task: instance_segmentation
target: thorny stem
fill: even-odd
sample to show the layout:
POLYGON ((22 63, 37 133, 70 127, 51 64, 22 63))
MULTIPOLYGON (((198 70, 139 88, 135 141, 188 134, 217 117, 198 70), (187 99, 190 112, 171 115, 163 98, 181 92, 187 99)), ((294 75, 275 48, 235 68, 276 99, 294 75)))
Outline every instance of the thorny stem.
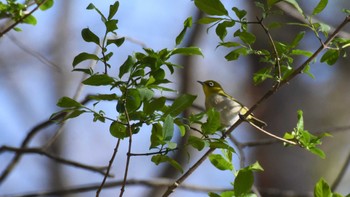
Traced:
MULTIPOLYGON (((350 22, 350 16, 347 16, 344 20, 322 45, 316 50, 312 56, 311 56, 288 77, 280 83, 276 84, 257 101, 243 116, 245 118, 253 112, 260 104, 266 100, 276 92, 281 87, 286 84, 302 72, 307 65, 316 58, 317 55, 336 37, 338 33, 346 24, 350 22)), ((171 185, 167 188, 166 192, 163 195, 163 197, 167 197, 168 196, 194 172, 203 162, 215 149, 216 148, 210 148, 203 156, 178 179, 171 185)), ((243 118, 241 118, 235 123, 226 131, 222 137, 222 138, 226 138, 237 126, 243 122, 243 118)))

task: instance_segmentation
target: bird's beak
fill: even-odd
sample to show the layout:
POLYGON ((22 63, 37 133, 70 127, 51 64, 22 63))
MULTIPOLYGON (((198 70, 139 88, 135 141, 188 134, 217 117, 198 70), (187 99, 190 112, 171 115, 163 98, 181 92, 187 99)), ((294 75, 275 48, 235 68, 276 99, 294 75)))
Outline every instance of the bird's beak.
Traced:
POLYGON ((200 81, 196 81, 202 85, 204 84, 204 82, 200 81))

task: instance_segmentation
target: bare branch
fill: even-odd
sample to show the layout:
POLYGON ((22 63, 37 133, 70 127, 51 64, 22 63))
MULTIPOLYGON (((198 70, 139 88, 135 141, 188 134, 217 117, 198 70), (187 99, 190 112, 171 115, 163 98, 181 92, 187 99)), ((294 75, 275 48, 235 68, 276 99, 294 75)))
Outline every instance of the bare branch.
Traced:
POLYGON ((6 146, 2 146, 1 148, 0 146, 0 153, 7 151, 14 152, 18 154, 30 153, 34 154, 38 154, 43 155, 59 163, 65 164, 66 165, 70 165, 75 167, 80 168, 87 170, 94 171, 92 172, 97 172, 101 174, 109 177, 113 177, 114 176, 104 172, 107 167, 100 167, 92 166, 73 161, 59 157, 50 153, 46 151, 41 148, 19 148, 6 146))

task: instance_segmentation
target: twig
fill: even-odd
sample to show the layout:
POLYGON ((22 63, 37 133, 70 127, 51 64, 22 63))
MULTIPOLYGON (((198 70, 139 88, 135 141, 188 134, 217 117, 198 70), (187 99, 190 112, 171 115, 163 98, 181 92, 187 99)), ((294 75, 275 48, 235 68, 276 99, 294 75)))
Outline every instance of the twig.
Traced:
MULTIPOLYGON (((25 138, 22 142, 20 148, 22 149, 26 148, 29 143, 36 134, 45 128, 53 124, 55 124, 55 122, 51 120, 47 120, 33 127, 29 132, 25 138)), ((14 157, 9 163, 2 173, 0 177, 0 186, 3 181, 4 181, 11 171, 12 171, 19 161, 22 155, 21 153, 16 153, 14 157)), ((66 116, 66 113, 62 113, 56 116, 57 120, 66 116)), ((91 100, 87 97, 80 103, 85 104, 91 100)))
POLYGON ((6 28, 6 29, 1 32, 0 33, 0 37, 1 37, 12 29, 20 23, 22 23, 24 19, 25 19, 31 15, 37 10, 38 10, 39 7, 45 3, 46 3, 47 0, 45 0, 37 4, 37 6, 27 14, 26 14, 21 18, 17 21, 16 21, 12 24, 6 28))
MULTIPOLYGON (((108 175, 110 170, 116 155, 118 151, 120 142, 122 140, 118 139, 115 147, 111 158, 109 162, 109 166, 108 164, 106 175, 107 173, 108 175)), ((98 197, 104 186, 107 178, 107 176, 104 176, 103 181, 102 181, 97 189, 96 193, 96 197, 98 197)))
POLYGON ((119 196, 122 197, 124 193, 127 179, 128 174, 129 170, 129 167, 131 155, 130 156, 132 145, 132 129, 130 124, 130 120, 127 108, 126 107, 127 100, 124 104, 125 109, 125 113, 127 124, 127 129, 129 133, 129 139, 127 155, 126 161, 126 165, 124 174, 123 183, 120 191, 121 191, 119 196))
MULTIPOLYGON (((312 61, 316 58, 319 53, 336 37, 338 33, 350 20, 350 16, 347 16, 344 20, 322 45, 318 48, 314 54, 310 57, 290 75, 284 80, 279 83, 276 84, 267 92, 243 115, 241 115, 245 118, 253 112, 260 104, 266 100, 271 96, 281 87, 286 84, 299 74, 302 73, 303 69, 312 61)), ((215 149, 216 148, 211 148, 195 163, 194 163, 192 167, 187 171, 178 179, 170 186, 167 189, 163 195, 163 197, 169 196, 173 191, 199 167, 202 163, 215 149)), ((243 122, 243 121, 244 120, 240 119, 235 123, 223 134, 222 138, 226 138, 237 126, 243 122)))
POLYGON ((276 139, 287 143, 293 145, 297 145, 297 143, 293 141, 288 140, 275 135, 259 127, 251 122, 247 121, 245 122, 247 122, 254 127, 265 134, 270 136, 276 139))
POLYGON ((348 153, 347 157, 341 169, 338 174, 338 175, 335 180, 331 186, 332 191, 335 191, 338 187, 341 181, 344 177, 346 175, 346 171, 349 166, 350 162, 350 153, 348 153))
MULTIPOLYGON (((32 193, 5 195, 0 197, 33 197, 38 196, 42 197, 47 196, 62 196, 71 194, 78 193, 93 191, 99 188, 100 183, 95 183, 91 184, 86 184, 59 190, 41 191, 36 193, 32 193)), ((133 186, 139 185, 151 187, 164 187, 170 185, 173 181, 169 179, 165 179, 161 178, 163 179, 143 180, 135 179, 131 179, 127 180, 125 184, 130 186, 135 185, 133 186)), ((231 188, 233 187, 225 188, 209 187, 197 185, 189 184, 183 184, 178 188, 181 189, 196 192, 201 192, 205 193, 212 192, 221 192, 233 189, 231 188)), ((105 183, 105 188, 114 188, 123 184, 124 184, 124 180, 109 182, 105 183)))
POLYGON ((65 159, 52 154, 46 151, 41 148, 22 148, 24 149, 19 148, 6 146, 2 146, 1 148, 0 146, 0 153, 6 151, 16 152, 17 154, 32 153, 43 155, 47 156, 47 157, 52 159, 59 163, 65 164, 84 169, 92 171, 97 172, 104 175, 109 177, 113 177, 114 176, 104 172, 104 170, 108 167, 96 167, 87 165, 77 162, 65 159))

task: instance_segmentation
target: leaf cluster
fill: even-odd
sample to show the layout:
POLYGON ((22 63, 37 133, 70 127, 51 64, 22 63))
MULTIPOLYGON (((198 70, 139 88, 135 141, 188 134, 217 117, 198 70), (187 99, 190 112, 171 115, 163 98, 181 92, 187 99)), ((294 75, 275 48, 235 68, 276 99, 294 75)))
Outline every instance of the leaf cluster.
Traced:
MULTIPOLYGON (((0 19, 6 19, 4 18, 10 19, 16 22, 24 23, 25 24, 35 25, 38 23, 37 22, 36 18, 32 15, 28 15, 28 4, 26 3, 20 3, 16 1, 18 0, 6 0, 6 3, 2 2, 0 2, 0 19)), ((38 0, 34 2, 37 4, 35 5, 39 6, 40 10, 44 11, 52 7, 54 3, 54 0, 38 0)), ((21 31, 21 29, 15 26, 14 30, 19 31, 21 31)))

